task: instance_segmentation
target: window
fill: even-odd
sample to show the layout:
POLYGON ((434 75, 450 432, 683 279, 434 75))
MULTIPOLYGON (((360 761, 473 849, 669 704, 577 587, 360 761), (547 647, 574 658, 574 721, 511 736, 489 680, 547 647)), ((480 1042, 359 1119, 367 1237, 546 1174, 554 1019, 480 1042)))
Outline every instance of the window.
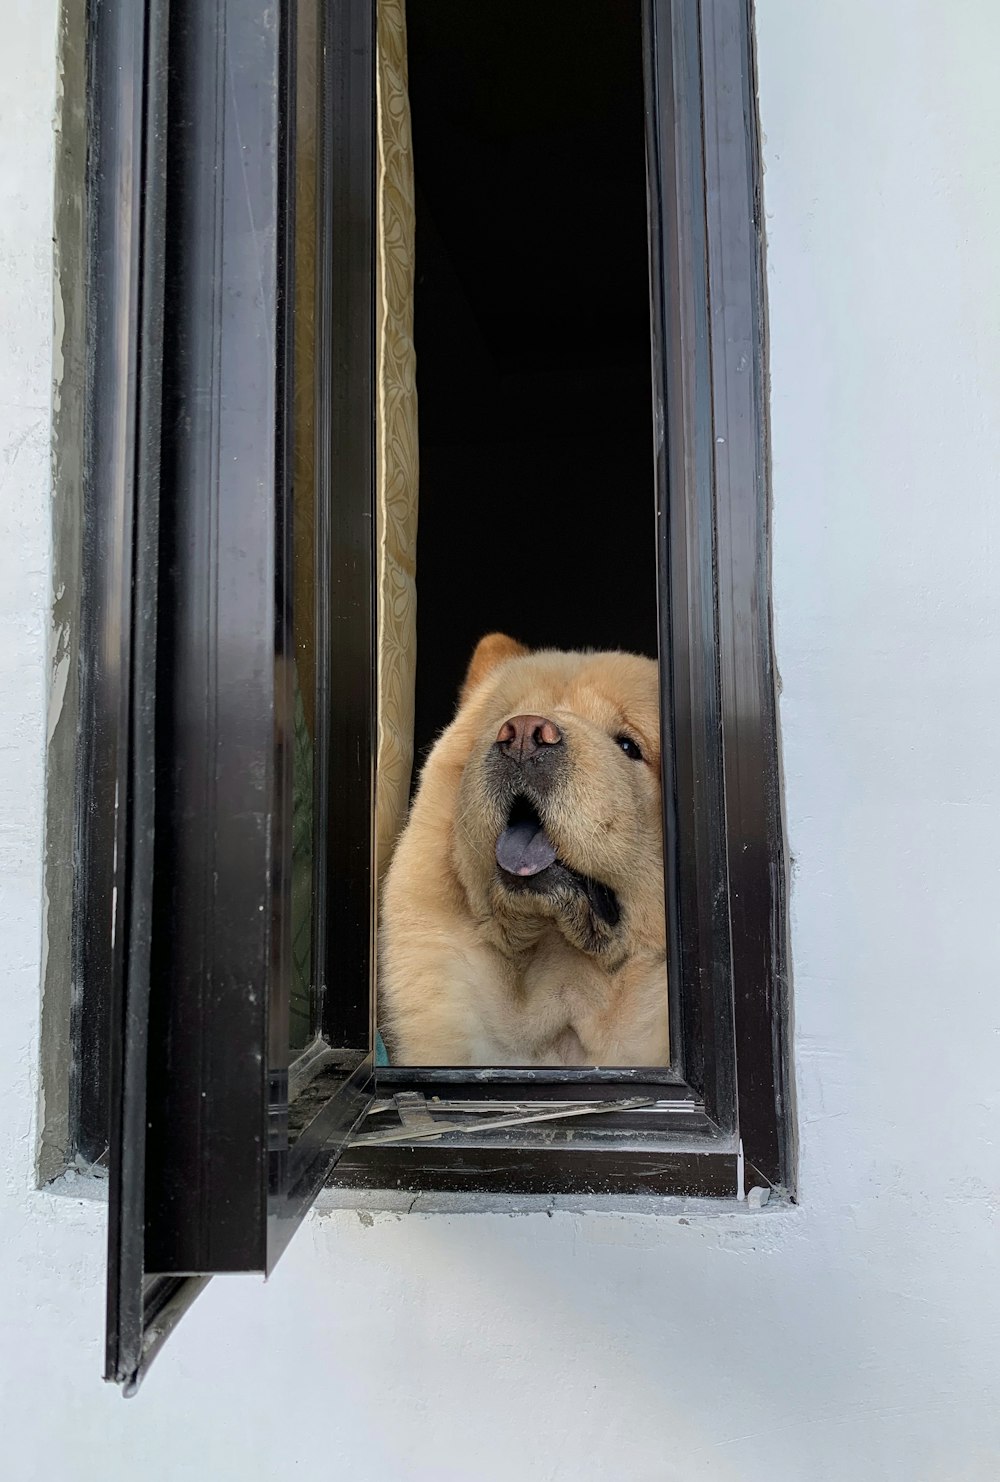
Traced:
POLYGON ((375 1064, 376 521, 377 29, 394 8, 364 0, 290 0, 267 15, 237 0, 106 0, 91 21, 90 334, 77 920, 76 1150, 94 1160, 110 1149, 108 1376, 133 1389, 172 1323, 212 1273, 270 1269, 324 1181, 352 1187, 488 1191, 515 1199, 542 1194, 741 1196, 790 1186, 784 1026, 784 877, 769 620, 761 257, 750 17, 745 0, 650 0, 635 14, 644 67, 652 357, 655 603, 662 692, 664 819, 673 1063, 664 1069, 475 1071, 375 1064))

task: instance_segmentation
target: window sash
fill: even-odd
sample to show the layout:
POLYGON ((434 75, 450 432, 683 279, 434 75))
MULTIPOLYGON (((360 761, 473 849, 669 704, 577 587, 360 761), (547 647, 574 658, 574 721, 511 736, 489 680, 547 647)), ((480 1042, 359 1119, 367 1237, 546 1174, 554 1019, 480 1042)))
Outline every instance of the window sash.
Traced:
POLYGON ((329 866, 318 872, 328 898, 324 963, 326 1048, 307 1087, 289 1104, 292 657, 289 432, 291 316, 297 300, 288 238, 292 210, 294 2, 281 8, 276 26, 243 0, 103 0, 91 24, 91 330, 96 352, 90 388, 88 619, 96 639, 85 702, 107 762, 81 796, 81 833, 88 843, 77 891, 81 985, 86 1012, 108 1024, 110 1185, 107 1375, 133 1389, 175 1319, 213 1272, 271 1269, 371 1099, 373 1055, 372 748, 374 729, 373 447, 374 57, 373 6, 363 0, 325 5, 320 54, 326 72, 319 287, 321 409, 316 448, 324 570, 318 695, 332 719, 322 739, 329 806, 320 821, 329 866), (104 576, 93 534, 105 530, 115 559, 104 576))

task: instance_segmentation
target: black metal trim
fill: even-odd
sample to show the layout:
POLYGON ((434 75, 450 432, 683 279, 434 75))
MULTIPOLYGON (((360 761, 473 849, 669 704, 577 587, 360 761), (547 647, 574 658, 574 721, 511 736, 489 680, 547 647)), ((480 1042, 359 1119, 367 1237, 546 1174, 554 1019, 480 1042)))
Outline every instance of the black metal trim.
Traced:
POLYGON ((90 88, 97 105, 91 117, 88 176, 91 257, 88 287, 89 370, 85 497, 86 552, 83 795, 80 800, 80 858, 77 875, 78 1030, 95 1055, 79 1088, 79 1140, 93 1139, 102 1115, 111 1140, 106 1378, 128 1381, 139 1365, 143 1332, 142 1229, 155 797, 155 733, 160 444, 165 193, 164 136, 151 121, 162 119, 166 105, 168 18, 166 0, 150 0, 140 7, 95 6, 90 18, 90 88), (93 1073, 106 1064, 107 1079, 93 1073))
POLYGON ((768 464, 761 183, 751 5, 745 0, 727 5, 701 4, 705 154, 711 164, 705 194, 711 322, 711 380, 719 618, 719 679, 721 695, 730 944, 738 1127, 745 1155, 770 1182, 792 1185, 787 974, 787 864, 781 808, 776 691, 771 622, 768 464))
POLYGON ((456 1094, 494 1096, 499 1088, 531 1087, 531 1096, 548 1087, 564 1092, 571 1087, 578 1088, 586 1099, 617 1099, 624 1095, 637 1094, 636 1086, 655 1088, 658 1094, 680 1093, 686 1096, 696 1095, 677 1072, 669 1068, 582 1068, 556 1067, 539 1069, 511 1067, 478 1067, 472 1072, 446 1067, 390 1067, 379 1067, 377 1074, 379 1093, 383 1095, 405 1090, 423 1089, 432 1094, 441 1094, 440 1087, 454 1090, 456 1094))
POLYGON ((106 1156, 113 1102, 119 1099, 120 1068, 108 1051, 123 1022, 124 916, 115 907, 126 900, 128 866, 126 800, 129 762, 133 509, 136 444, 140 254, 145 85, 145 6, 119 7, 95 0, 88 19, 87 304, 87 394, 89 413, 85 423, 81 630, 81 716, 76 773, 80 783, 77 801, 71 1080, 70 1095, 74 1150, 92 1163, 106 1156))
POLYGON ((140 1347, 135 1365, 131 1372, 118 1375, 125 1397, 132 1397, 170 1333, 198 1295, 203 1291, 211 1277, 157 1277, 144 1279, 142 1292, 143 1306, 143 1321, 140 1347))
POLYGON ((669 684, 664 687, 664 733, 671 737, 664 791, 674 805, 665 822, 677 967, 674 981, 681 1018, 680 1060, 684 1073, 704 1096, 710 1114, 730 1129, 734 1122, 734 1051, 731 1023, 731 972, 725 842, 725 806, 717 659, 718 631, 714 491, 714 437, 710 385, 713 349, 707 276, 706 161, 702 133, 702 76, 697 3, 651 0, 647 7, 647 77, 650 90, 650 147, 654 228, 651 253, 656 424, 665 430, 657 448, 661 653, 669 654, 669 684))
POLYGON ((147 1123, 146 1268, 157 1275, 265 1268, 266 1214, 269 996, 281 967, 280 879, 288 878, 280 845, 282 756, 277 693, 284 650, 278 589, 281 500, 281 378, 277 218, 280 168, 281 24, 235 0, 172 0, 170 132, 170 195, 164 484, 169 490, 171 520, 164 539, 165 592, 159 660, 164 761, 158 818, 157 945, 151 1009, 150 1105, 147 1123))
POLYGON ((171 776, 164 780, 163 939, 155 1108, 150 1114, 146 1268, 161 1274, 270 1270, 368 1103, 372 1089, 370 1024, 373 683, 373 463, 369 412, 374 382, 374 29, 371 3, 327 6, 324 57, 331 90, 325 133, 321 252, 321 404, 335 408, 321 487, 332 565, 320 657, 332 709, 327 777, 333 853, 325 873, 341 914, 328 913, 327 942, 351 975, 326 1002, 354 994, 365 1013, 337 1042, 337 1064, 299 1093, 316 1113, 293 1133, 289 1105, 289 1039, 292 669, 289 458, 292 316, 296 311, 293 252, 294 14, 284 5, 274 20, 233 0, 211 6, 173 0, 182 17, 175 59, 173 282, 168 340, 175 411, 168 463, 175 506, 172 650, 161 658, 173 681, 171 776))
POLYGON ((329 562, 326 579, 328 692, 326 765, 328 814, 324 973, 324 1031, 330 1044, 371 1053, 374 1048, 374 935, 375 931, 374 774, 377 742, 375 508, 375 289, 376 45, 374 0, 338 0, 325 6, 324 90, 324 217, 320 309, 320 453, 330 471, 323 543, 329 562))
MULTIPOLYGON (((319 571, 317 747, 322 800, 316 815, 327 822, 314 898, 324 908, 319 962, 323 1035, 337 1051, 337 1065, 314 1077, 290 1109, 281 1085, 271 1103, 267 1269, 274 1265, 369 1106, 374 1092, 374 770, 376 746, 375 527, 375 69, 375 0, 328 0, 321 4, 322 67, 321 160, 318 233, 316 481, 319 571), (302 1102, 316 1111, 302 1126, 302 1102)), ((271 1057, 287 1046, 287 1020, 275 1013, 271 1057)))
POLYGON ((657 1147, 634 1149, 589 1146, 585 1148, 533 1146, 446 1147, 442 1146, 367 1147, 351 1149, 331 1177, 330 1187, 382 1190, 402 1190, 414 1194, 427 1191, 506 1195, 514 1199, 530 1195, 677 1195, 734 1199, 740 1194, 738 1155, 733 1149, 702 1151, 664 1141, 657 1147))
POLYGON ((670 1048, 672 1062, 677 1074, 697 1072, 700 1062, 690 1013, 683 1013, 680 889, 678 759, 674 722, 678 664, 674 662, 670 626, 670 591, 671 509, 667 451, 667 412, 663 385, 666 352, 664 223, 668 200, 673 200, 672 180, 663 151, 664 115, 672 118, 672 88, 665 92, 655 71, 659 55, 656 8, 652 0, 643 0, 643 74, 645 117, 652 407, 658 624, 658 657, 660 684, 661 776, 670 1048))
MULTIPOLYGON (((294 1140, 277 1149, 272 1149, 271 1178, 268 1207, 268 1272, 272 1269, 331 1173, 354 1131, 363 1120, 371 1105, 374 1086, 371 1057, 365 1057, 348 1076, 333 1074, 325 1084, 320 1076, 313 1097, 307 1097, 316 1109, 295 1132, 294 1140)), ((297 1101, 292 1112, 301 1111, 297 1101)))

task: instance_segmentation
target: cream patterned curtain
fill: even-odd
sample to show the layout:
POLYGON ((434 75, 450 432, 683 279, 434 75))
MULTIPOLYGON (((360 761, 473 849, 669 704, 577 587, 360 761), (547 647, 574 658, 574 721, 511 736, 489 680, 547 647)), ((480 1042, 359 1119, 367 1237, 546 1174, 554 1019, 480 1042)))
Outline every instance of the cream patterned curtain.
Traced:
POLYGON ((415 213, 407 71, 405 0, 379 0, 377 37, 378 187, 377 349, 378 359, 377 471, 378 605, 378 787, 376 807, 377 869, 381 880, 406 817, 412 763, 416 645, 416 602, 415 571, 418 493, 418 457, 413 314, 415 213))

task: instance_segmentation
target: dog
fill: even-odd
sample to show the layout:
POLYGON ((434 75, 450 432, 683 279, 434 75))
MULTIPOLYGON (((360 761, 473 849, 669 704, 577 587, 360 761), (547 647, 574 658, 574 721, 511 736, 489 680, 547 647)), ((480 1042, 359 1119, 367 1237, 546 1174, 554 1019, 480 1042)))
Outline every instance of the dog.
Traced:
POLYGON ((578 1066, 663 1066, 669 1056, 660 769, 658 666, 654 660, 620 652, 530 651, 502 633, 482 638, 469 665, 454 719, 432 748, 385 880, 379 932, 379 1013, 392 1062, 411 1065, 578 1066))

